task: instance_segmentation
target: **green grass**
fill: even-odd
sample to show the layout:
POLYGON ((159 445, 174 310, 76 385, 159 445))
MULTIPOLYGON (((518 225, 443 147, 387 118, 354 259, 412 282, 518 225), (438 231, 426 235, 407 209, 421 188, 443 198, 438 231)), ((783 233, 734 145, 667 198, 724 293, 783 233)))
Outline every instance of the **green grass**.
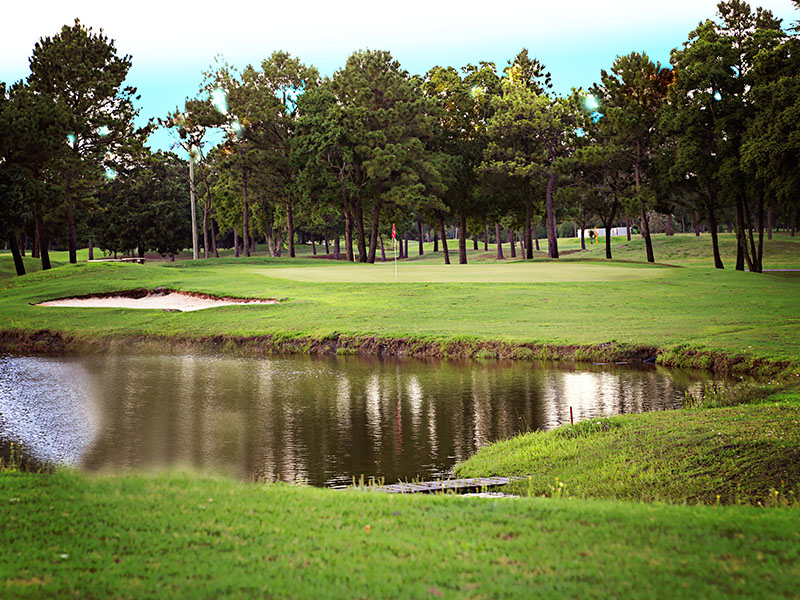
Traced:
POLYGON ((363 492, 337 492, 280 485, 238 484, 230 481, 183 475, 92 477, 66 472, 44 475, 3 472, 0 477, 3 514, 0 594, 9 598, 117 597, 123 598, 205 597, 334 598, 605 598, 609 597, 766 598, 795 596, 800 583, 797 511, 744 507, 701 507, 558 499, 476 499, 442 496, 394 496, 363 492))
POLYGON ((562 345, 618 343, 666 348, 684 344, 735 354, 798 361, 800 357, 796 334, 800 325, 800 279, 705 268, 678 269, 638 264, 585 262, 576 260, 457 265, 445 269, 439 264, 402 264, 403 275, 413 273, 416 281, 394 281, 392 265, 353 265, 308 259, 256 258, 220 259, 139 265, 78 263, 7 280, 0 292, 0 321, 3 329, 36 330, 45 328, 84 337, 159 335, 191 337, 279 335, 323 338, 334 334, 447 340, 468 339, 531 342, 562 345), (121 309, 85 309, 42 307, 30 305, 52 298, 157 286, 222 295, 286 299, 278 305, 225 307, 190 313, 121 309), (307 268, 313 281, 298 281, 307 268))
MULTIPOLYGON (((611 418, 524 436, 490 446, 458 468, 465 475, 511 474, 532 475, 515 486, 520 493, 562 497, 486 500, 445 497, 401 497, 233 482, 190 475, 92 477, 68 472, 49 474, 0 472, 0 497, 3 513, 0 597, 220 597, 609 597, 791 597, 800 586, 798 510, 724 505, 740 503, 796 504, 800 471, 800 399, 792 389, 749 404, 731 404, 724 395, 692 409, 611 418)), ((480 340, 564 345, 618 343, 662 348, 666 355, 690 356, 697 348, 800 363, 800 278, 711 269, 709 236, 655 236, 657 261, 686 268, 640 264, 645 251, 640 239, 615 241, 613 262, 602 261, 603 245, 553 261, 495 261, 493 252, 470 251, 470 266, 441 266, 441 254, 430 253, 400 262, 397 282, 392 264, 358 265, 309 258, 309 247, 300 247, 298 259, 256 257, 149 263, 144 265, 78 263, 14 278, 9 255, 0 255, 0 330, 52 330, 88 340, 148 336, 203 338, 211 336, 373 336, 445 341, 480 340), (283 299, 279 305, 223 307, 188 314, 148 310, 44 308, 31 305, 52 298, 157 286, 221 295, 283 299)), ((778 234, 766 247, 765 268, 800 267, 800 239, 778 234)), ((722 235, 723 260, 732 268, 733 236, 722 235)), ((561 240, 561 250, 577 249, 578 240, 561 240)), ((53 261, 66 262, 66 255, 53 253, 53 261)))
POLYGON ((533 432, 488 446, 455 468, 459 476, 517 475, 528 478, 513 485, 518 492, 535 495, 551 494, 556 486, 577 497, 646 501, 705 503, 800 504, 800 392, 779 392, 757 403, 722 407, 646 413, 591 420, 545 432, 533 432))

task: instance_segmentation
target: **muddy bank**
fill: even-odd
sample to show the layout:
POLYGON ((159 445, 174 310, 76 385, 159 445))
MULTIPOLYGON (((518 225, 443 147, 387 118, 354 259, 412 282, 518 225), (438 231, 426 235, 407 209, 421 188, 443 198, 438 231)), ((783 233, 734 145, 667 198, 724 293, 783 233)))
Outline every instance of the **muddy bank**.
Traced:
POLYGON ((0 331, 0 352, 19 354, 37 354, 54 355, 85 352, 89 353, 120 349, 148 352, 187 352, 206 351, 253 356, 266 356, 274 354, 353 355, 402 357, 555 361, 600 363, 639 362, 653 363, 666 367, 700 369, 722 374, 746 375, 764 378, 800 377, 800 365, 791 361, 770 359, 705 350, 685 345, 666 348, 612 342, 589 345, 563 345, 455 339, 451 340, 438 340, 345 335, 336 333, 321 338, 276 336, 238 336, 176 337, 160 336, 80 337, 49 330, 26 331, 0 331))

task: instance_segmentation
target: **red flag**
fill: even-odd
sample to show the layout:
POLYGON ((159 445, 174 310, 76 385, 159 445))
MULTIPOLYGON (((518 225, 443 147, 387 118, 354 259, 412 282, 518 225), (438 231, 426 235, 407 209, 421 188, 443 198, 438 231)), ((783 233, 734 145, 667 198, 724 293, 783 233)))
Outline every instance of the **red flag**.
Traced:
POLYGON ((395 224, 393 224, 392 229, 392 239, 396 239, 396 233, 395 224))

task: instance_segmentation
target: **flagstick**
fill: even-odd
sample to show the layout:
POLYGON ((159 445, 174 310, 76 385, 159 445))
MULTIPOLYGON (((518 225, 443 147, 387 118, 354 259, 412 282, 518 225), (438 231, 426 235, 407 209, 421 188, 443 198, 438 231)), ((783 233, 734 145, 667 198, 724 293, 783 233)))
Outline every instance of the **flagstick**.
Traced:
POLYGON ((397 280, 397 252, 396 237, 393 236, 393 246, 395 257, 395 277, 397 280))

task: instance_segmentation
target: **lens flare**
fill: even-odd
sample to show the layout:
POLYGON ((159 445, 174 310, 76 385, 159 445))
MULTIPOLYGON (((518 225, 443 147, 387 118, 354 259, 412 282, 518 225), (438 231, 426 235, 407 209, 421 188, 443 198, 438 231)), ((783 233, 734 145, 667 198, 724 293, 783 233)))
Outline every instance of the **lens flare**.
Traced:
POLYGON ((104 137, 108 136, 111 132, 110 128, 107 126, 103 125, 97 129, 97 133, 102 137, 104 137))
POLYGON ((226 94, 224 90, 220 88, 215 88, 212 93, 212 103, 217 110, 224 115, 228 115, 228 107, 227 98, 226 94))
POLYGON ((594 111, 599 107, 599 103, 595 96, 589 93, 584 100, 584 104, 587 110, 594 111))

